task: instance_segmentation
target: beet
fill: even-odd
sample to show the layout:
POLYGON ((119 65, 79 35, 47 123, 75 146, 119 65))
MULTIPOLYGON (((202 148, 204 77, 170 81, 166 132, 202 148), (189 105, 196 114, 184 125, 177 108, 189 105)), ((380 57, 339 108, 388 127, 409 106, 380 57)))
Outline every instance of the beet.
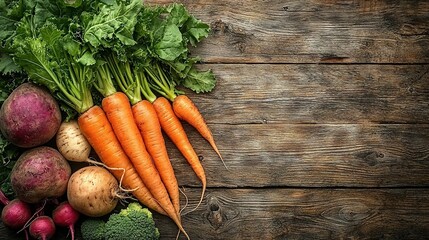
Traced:
POLYGON ((46 146, 41 146, 25 151, 19 158, 15 164, 11 172, 11 184, 13 189, 16 194, 17 198, 29 203, 36 203, 48 198, 56 198, 65 194, 67 187, 68 181, 71 175, 71 167, 67 161, 56 149, 46 146))
POLYGON ((24 83, 17 87, 8 97, 1 106, 0 113, 0 129, 6 139, 15 145, 24 148, 29 148, 43 145, 53 138, 58 130, 61 123, 61 114, 59 106, 57 102, 51 94, 46 89, 31 83, 24 83))

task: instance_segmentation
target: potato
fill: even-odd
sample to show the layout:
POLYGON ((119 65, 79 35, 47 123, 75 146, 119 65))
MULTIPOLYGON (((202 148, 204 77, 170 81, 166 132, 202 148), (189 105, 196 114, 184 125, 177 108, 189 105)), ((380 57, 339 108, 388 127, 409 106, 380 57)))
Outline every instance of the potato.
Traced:
POLYGON ((87 216, 94 217, 101 217, 111 212, 116 206, 120 198, 118 193, 119 189, 118 181, 116 179, 109 171, 102 167, 96 166, 88 166, 80 169, 73 173, 69 181, 67 189, 67 197, 70 204, 74 209, 87 216))
POLYGON ((56 198, 65 194, 67 187, 68 181, 71 175, 71 167, 67 161, 56 149, 46 146, 42 146, 24 151, 15 164, 11 172, 11 185, 18 198, 27 203, 35 203, 48 198, 56 198))

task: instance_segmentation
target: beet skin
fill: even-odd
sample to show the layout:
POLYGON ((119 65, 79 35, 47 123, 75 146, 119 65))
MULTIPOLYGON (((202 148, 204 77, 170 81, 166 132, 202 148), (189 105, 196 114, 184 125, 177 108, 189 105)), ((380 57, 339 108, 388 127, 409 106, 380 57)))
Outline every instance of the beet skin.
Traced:
POLYGON ((59 106, 57 102, 53 97, 46 89, 31 83, 24 83, 15 89, 3 103, 0 110, 0 129, 5 138, 17 146, 25 148, 29 148, 43 145, 53 138, 58 130, 61 123, 61 114, 59 106))
POLYGON ((71 175, 71 167, 67 161, 56 149, 45 146, 41 146, 25 151, 19 158, 15 164, 11 172, 11 181, 12 187, 18 198, 23 201, 29 203, 36 203, 46 199, 60 197, 66 193, 68 181, 71 175))

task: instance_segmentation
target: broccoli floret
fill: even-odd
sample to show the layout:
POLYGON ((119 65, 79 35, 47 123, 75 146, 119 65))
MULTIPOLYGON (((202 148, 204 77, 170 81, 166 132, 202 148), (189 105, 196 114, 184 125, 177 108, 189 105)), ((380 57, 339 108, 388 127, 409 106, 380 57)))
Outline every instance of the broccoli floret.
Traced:
POLYGON ((115 213, 111 215, 106 223, 106 229, 105 240, 119 240, 123 239, 130 240, 155 240, 159 239, 160 235, 159 231, 156 227, 153 219, 152 214, 147 208, 143 208, 139 203, 135 202, 130 203, 126 209, 122 209, 119 213, 115 213))
POLYGON ((106 230, 105 225, 106 225, 104 221, 100 219, 87 219, 82 222, 81 226, 81 230, 82 238, 85 240, 104 240, 105 238, 105 234, 106 230))

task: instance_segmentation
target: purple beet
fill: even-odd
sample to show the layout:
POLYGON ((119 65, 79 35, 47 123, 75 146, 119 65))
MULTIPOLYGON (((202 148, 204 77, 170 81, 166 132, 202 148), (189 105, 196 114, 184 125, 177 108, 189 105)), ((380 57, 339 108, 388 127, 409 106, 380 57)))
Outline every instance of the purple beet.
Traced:
POLYGON ((17 198, 29 203, 36 203, 46 199, 58 198, 66 193, 68 181, 71 175, 71 167, 67 161, 56 149, 46 146, 42 146, 30 149, 21 154, 21 155, 15 164, 11 172, 11 184, 13 189, 16 194, 17 198))
POLYGON ((6 139, 15 145, 24 148, 29 148, 43 145, 53 138, 58 130, 61 123, 61 114, 59 106, 57 102, 53 97, 46 89, 31 83, 23 83, 13 91, 3 103, 0 110, 0 129, 6 139))

